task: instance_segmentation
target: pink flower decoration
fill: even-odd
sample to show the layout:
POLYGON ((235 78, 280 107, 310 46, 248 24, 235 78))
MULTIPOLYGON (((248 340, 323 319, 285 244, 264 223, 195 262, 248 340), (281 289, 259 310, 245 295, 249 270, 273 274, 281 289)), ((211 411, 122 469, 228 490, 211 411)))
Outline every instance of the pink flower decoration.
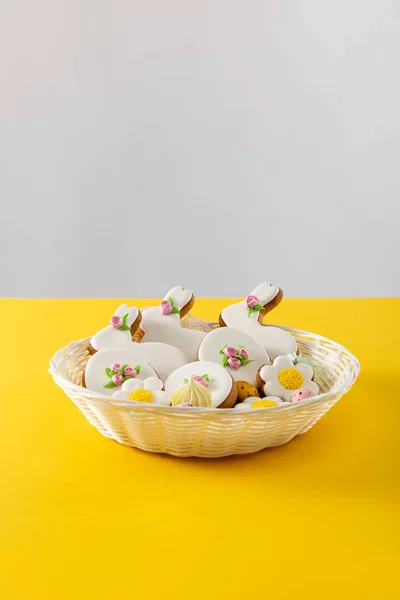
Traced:
POLYGON ((238 353, 236 348, 232 346, 227 346, 223 351, 226 357, 227 356, 229 358, 234 356, 234 355, 238 353))
POLYGON ((200 376, 196 375, 192 375, 192 378, 196 383, 205 387, 207 387, 209 383, 206 379, 200 376))
POLYGON ((228 362, 229 366, 233 369, 237 369, 241 366, 241 362, 238 358, 232 357, 231 356, 228 360, 228 362))
POLYGON ((121 374, 119 373, 115 375, 112 378, 113 383, 117 386, 121 385, 124 381, 124 376, 121 374))
POLYGON ((160 304, 160 311, 162 315, 168 315, 172 312, 173 308, 172 304, 167 300, 163 300, 160 304))
POLYGON ((241 356, 245 359, 248 359, 249 357, 248 353, 245 348, 240 348, 236 354, 240 355, 241 356))
POLYGON ((129 377, 134 378, 137 376, 137 372, 134 368, 130 367, 126 367, 124 370, 124 375, 129 377))
POLYGON ((118 372, 118 371, 121 367, 122 366, 118 363, 114 363, 111 368, 112 371, 116 373, 118 372))
POLYGON ((115 315, 111 317, 110 322, 110 326, 115 329, 119 329, 123 324, 123 319, 120 317, 115 315))
POLYGON ((178 405, 180 407, 195 407, 193 406, 195 405, 190 402, 183 402, 178 405))
POLYGON ((258 303, 259 305, 259 300, 256 296, 252 295, 248 295, 247 297, 246 295, 245 301, 248 308, 254 308, 258 303))

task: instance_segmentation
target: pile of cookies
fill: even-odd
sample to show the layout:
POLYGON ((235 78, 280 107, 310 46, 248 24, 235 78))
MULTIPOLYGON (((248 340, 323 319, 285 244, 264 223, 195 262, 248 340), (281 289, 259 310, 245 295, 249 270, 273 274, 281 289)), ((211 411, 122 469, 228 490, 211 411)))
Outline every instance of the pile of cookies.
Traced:
POLYGON ((263 316, 281 301, 283 294, 280 288, 269 283, 262 283, 241 301, 224 308, 219 317, 220 326, 207 332, 182 327, 181 320, 191 309, 195 301, 193 293, 180 287, 173 287, 159 305, 141 311, 135 307, 120 306, 111 317, 109 324, 93 336, 88 344, 89 358, 83 376, 82 385, 95 392, 108 395, 113 399, 140 403, 179 407, 186 410, 194 407, 211 408, 234 408, 238 410, 269 409, 288 402, 297 402, 316 396, 320 390, 314 380, 313 365, 298 353, 296 340, 290 333, 278 327, 263 324, 263 316))

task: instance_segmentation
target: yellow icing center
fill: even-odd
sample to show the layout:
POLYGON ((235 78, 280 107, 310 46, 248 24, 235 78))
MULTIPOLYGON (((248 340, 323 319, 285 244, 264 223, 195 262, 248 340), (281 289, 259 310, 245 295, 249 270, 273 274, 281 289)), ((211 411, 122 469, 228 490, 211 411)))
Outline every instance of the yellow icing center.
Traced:
POLYGON ((259 399, 261 400, 254 401, 251 405, 252 408, 265 408, 270 407, 277 406, 277 403, 275 401, 266 399, 259 399))
POLYGON ((129 394, 129 399, 134 401, 148 403, 152 403, 153 396, 151 392, 148 390, 142 389, 138 389, 133 391, 129 394))
POLYGON ((279 371, 278 375, 278 379, 280 383, 285 389, 292 390, 296 390, 302 387, 304 380, 303 376, 299 372, 296 368, 288 368, 287 369, 283 369, 279 371))

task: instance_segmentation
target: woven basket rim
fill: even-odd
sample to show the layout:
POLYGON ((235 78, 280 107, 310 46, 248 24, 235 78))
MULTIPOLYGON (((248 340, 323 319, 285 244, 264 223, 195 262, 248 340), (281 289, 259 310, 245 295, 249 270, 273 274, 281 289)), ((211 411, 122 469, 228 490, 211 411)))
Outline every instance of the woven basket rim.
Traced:
MULTIPOLYGON (((172 414, 184 417, 192 417, 196 415, 208 413, 212 416, 243 416, 243 413, 233 408, 226 409, 194 407, 188 410, 177 407, 148 404, 144 407, 142 403, 134 403, 129 400, 116 400, 104 394, 98 393, 73 383, 58 371, 56 366, 59 355, 69 351, 72 347, 86 343, 90 340, 92 336, 71 342, 57 351, 51 359, 49 371, 60 387, 73 390, 77 393, 90 392, 90 401, 116 407, 128 407, 132 410, 142 410, 172 414)), ((315 333, 273 324, 287 331, 295 335, 312 338, 314 343, 319 341, 330 344, 338 351, 339 357, 344 353, 350 364, 347 368, 347 377, 341 385, 333 386, 329 391, 298 403, 283 403, 266 411, 262 407, 245 412, 246 416, 260 416, 260 412, 269 414, 279 411, 293 411, 310 404, 316 404, 328 401, 337 394, 344 395, 356 381, 360 371, 360 364, 357 358, 344 346, 330 339, 315 333)), ((218 326, 218 322, 204 322, 210 326, 218 326)))

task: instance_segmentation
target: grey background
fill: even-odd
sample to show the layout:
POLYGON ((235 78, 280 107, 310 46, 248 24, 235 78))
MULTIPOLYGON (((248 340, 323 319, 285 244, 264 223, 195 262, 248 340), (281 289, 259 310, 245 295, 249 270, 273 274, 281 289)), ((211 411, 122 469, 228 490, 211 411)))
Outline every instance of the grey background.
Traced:
POLYGON ((177 283, 194 290, 198 296, 242 296, 264 278, 280 284, 288 296, 400 296, 399 268, 400 32, 400 2, 396 0, 167 0, 34 0, 1 1, 0 54, 2 81, 0 100, 0 244, 1 260, 0 295, 37 297, 160 296, 177 283))

